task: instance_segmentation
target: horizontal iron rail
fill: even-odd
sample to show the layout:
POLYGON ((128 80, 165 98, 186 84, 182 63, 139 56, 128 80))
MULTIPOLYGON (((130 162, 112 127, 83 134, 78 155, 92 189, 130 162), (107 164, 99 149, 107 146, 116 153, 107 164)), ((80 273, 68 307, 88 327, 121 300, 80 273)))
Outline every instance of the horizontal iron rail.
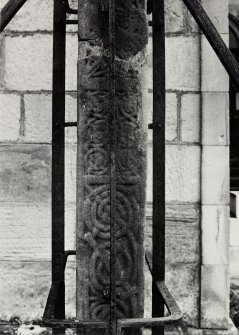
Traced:
MULTIPOLYGON (((162 317, 148 318, 143 318, 121 319, 117 320, 117 335, 121 335, 122 328, 151 327, 156 327, 162 325, 168 325, 174 323, 182 318, 181 312, 176 302, 163 281, 155 282, 157 288, 162 296, 170 315, 162 317)), ((71 319, 58 319, 54 318, 54 314, 55 304, 57 303, 60 283, 56 282, 53 282, 48 298, 43 318, 43 324, 54 329, 64 328, 89 329, 109 329, 109 322, 101 321, 83 320, 71 319)), ((65 252, 65 260, 64 267, 60 270, 64 272, 67 260, 70 255, 76 255, 76 250, 70 250, 65 252)), ((147 253, 146 258, 151 274, 152 274, 152 261, 151 256, 147 253)))
POLYGON ((64 125, 64 127, 77 127, 77 122, 65 122, 64 125))
POLYGON ((6 4, 2 9, 0 13, 0 31, 1 33, 4 29, 9 23, 15 15, 25 3, 28 0, 9 0, 6 4))
POLYGON ((87 330, 94 329, 92 330, 99 329, 107 329, 109 326, 109 322, 93 321, 92 320, 86 321, 88 320, 83 321, 75 319, 69 320, 65 319, 65 320, 48 319, 44 318, 43 321, 44 325, 48 327, 50 327, 54 329, 61 328, 65 328, 65 329, 69 328, 84 329, 89 329, 87 330))
POLYGON ((229 75, 234 81, 239 89, 239 65, 238 63, 230 51, 212 22, 204 9, 199 0, 182 0, 194 18, 207 39, 217 55, 229 75))
POLYGON ((78 24, 78 20, 66 20, 66 24, 78 24))
POLYGON ((169 325, 174 323, 182 318, 182 315, 180 310, 176 302, 168 289, 166 285, 162 280, 161 282, 157 282, 155 283, 158 289, 164 300, 166 306, 170 314, 171 315, 161 317, 147 318, 141 318, 121 319, 117 320, 117 324, 118 326, 117 331, 117 335, 121 335, 121 329, 124 328, 147 327, 155 327, 163 325, 169 325))

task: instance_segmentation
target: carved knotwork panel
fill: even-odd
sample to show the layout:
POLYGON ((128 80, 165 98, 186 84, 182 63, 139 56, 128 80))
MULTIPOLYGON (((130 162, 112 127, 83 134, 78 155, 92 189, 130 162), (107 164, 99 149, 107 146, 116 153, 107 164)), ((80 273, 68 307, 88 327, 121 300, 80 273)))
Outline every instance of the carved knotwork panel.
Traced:
POLYGON ((144 263, 143 242, 146 170, 146 135, 142 112, 141 82, 140 69, 121 61, 116 61, 116 83, 115 112, 113 119, 109 107, 109 69, 107 56, 93 56, 79 61, 80 85, 78 139, 79 143, 78 162, 78 214, 77 243, 78 281, 80 285, 77 297, 79 315, 82 319, 109 320, 110 312, 109 290, 110 286, 110 250, 111 194, 111 182, 115 185, 114 221, 116 232, 116 318, 137 317, 143 315, 143 267, 144 263), (114 141, 115 173, 113 178, 111 172, 111 151, 110 141, 113 135, 114 141), (111 120, 115 126, 110 125, 111 120))

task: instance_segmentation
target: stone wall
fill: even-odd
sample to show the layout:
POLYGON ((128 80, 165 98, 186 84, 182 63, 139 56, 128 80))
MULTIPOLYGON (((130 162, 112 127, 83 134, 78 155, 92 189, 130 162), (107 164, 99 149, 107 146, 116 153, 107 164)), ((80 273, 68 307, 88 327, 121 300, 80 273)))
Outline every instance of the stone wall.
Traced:
MULTIPOLYGON (((51 120, 52 58, 52 39, 53 15, 52 0, 28 0, 1 36, 0 93, 0 219, 0 266, 1 270, 0 281, 0 320, 8 320, 15 317, 24 320, 41 318, 51 282, 51 120)), ((68 128, 66 132, 66 228, 66 249, 74 249, 75 205, 76 129, 68 128)), ((76 93, 77 69, 77 26, 69 26, 67 30, 66 85, 66 121, 76 121, 77 115, 76 93)), ((67 274, 67 286, 68 298, 71 302, 71 307, 67 306, 68 314, 74 314, 74 263, 69 263, 67 274)), ((1 1, 1 7, 8 1, 1 1)))
MULTIPOLYGON (((184 324, 176 330, 176 334, 233 334, 222 330, 228 328, 229 303, 228 266, 228 162, 228 77, 196 24, 180 0, 166 0, 166 100, 167 104, 166 119, 166 219, 166 281, 184 313, 184 324)), ((15 316, 23 320, 41 318, 50 284, 50 239, 51 143, 51 104, 52 2, 48 0, 28 0, 1 38, 1 51, 0 74, 1 78, 0 121, 0 184, 0 216, 1 220, 0 231, 1 246, 0 251, 0 300, 1 306, 0 319, 7 321, 15 316)), ((75 188, 76 132, 71 127, 67 130, 66 161, 66 248, 74 248, 75 212, 75 188)), ((77 35, 72 26, 67 32, 66 87, 66 109, 67 121, 76 121, 76 93, 77 35)), ((224 39, 228 41, 227 0, 201 0, 224 39)), ((147 205, 145 249, 151 249, 152 187, 152 135, 149 129, 147 205)), ((74 262, 70 262, 67 269, 67 314, 72 317, 75 312, 74 304, 75 286, 74 262)), ((149 44, 148 107, 148 123, 152 119, 152 61, 151 38, 149 44)), ((150 276, 146 272, 146 316, 150 311, 150 276)))

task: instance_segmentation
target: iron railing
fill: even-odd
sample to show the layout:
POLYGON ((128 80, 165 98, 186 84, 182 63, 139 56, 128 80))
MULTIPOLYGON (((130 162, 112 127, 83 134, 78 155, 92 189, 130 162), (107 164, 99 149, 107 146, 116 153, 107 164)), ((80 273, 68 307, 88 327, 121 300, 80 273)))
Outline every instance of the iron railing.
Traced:
MULTIPOLYGON (((153 132, 153 246, 152 259, 147 255, 147 262, 153 277, 152 298, 152 319, 135 319, 113 320, 113 322, 95 322, 91 320, 65 320, 65 284, 64 273, 68 255, 75 255, 76 251, 65 251, 64 240, 64 179, 65 159, 64 155, 65 143, 64 127, 78 126, 76 122, 65 122, 65 58, 66 24, 77 24, 77 20, 66 20, 66 13, 77 14, 77 10, 71 8, 66 0, 54 0, 53 54, 52 138, 52 284, 43 317, 45 324, 53 328, 55 334, 65 334, 65 328, 90 329, 102 328, 109 330, 111 335, 120 335, 123 328, 134 327, 153 327, 153 335, 160 335, 164 333, 164 325, 173 323, 181 318, 181 313, 175 301, 164 283, 165 277, 165 41, 164 18, 164 0, 148 0, 148 10, 153 13, 151 24, 153 32, 153 123, 148 125, 153 132), (168 306, 169 316, 164 316, 164 305, 168 306)), ((189 10, 203 32, 230 76, 239 88, 239 65, 229 50, 203 8, 199 0, 182 0, 189 10)), ((25 2, 27 0, 9 0, 1 12, 0 31, 4 29, 25 2)), ((111 56, 111 68, 114 69, 114 54, 115 45, 114 36, 114 0, 109 0, 110 13, 109 17, 111 56)), ((114 70, 112 71, 111 95, 112 107, 114 103, 114 70)), ((114 247, 114 241, 110 244, 114 247)), ((113 281, 114 272, 111 277, 113 281)))

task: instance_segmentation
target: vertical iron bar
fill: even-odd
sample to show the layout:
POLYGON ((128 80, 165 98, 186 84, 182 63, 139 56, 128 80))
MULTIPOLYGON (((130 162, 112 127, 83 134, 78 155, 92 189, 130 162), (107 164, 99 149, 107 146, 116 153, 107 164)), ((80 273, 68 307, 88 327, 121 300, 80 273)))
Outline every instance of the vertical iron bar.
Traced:
MULTIPOLYGON (((64 253, 64 188, 65 140, 64 132, 65 112, 65 55, 66 25, 65 0, 54 0, 53 44, 53 82, 52 105, 52 282, 58 282, 60 285, 60 289, 58 299, 54 311, 54 317, 57 319, 65 319, 65 294, 64 271, 65 254, 64 253)), ((53 334, 65 334, 64 330, 55 329, 53 334)))
POLYGON ((110 134, 110 302, 111 306, 110 307, 111 311, 110 316, 110 335, 117 335, 116 314, 116 253, 115 228, 116 194, 116 186, 115 163, 115 122, 116 118, 115 111, 115 0, 109 0, 109 58, 110 64, 109 87, 109 110, 110 116, 109 120, 110 134))
MULTIPOLYGON (((165 277, 165 35, 164 0, 153 0, 153 259, 152 268, 154 281, 164 281, 165 277)), ((152 292, 152 317, 164 316, 164 302, 155 285, 153 283, 152 292)), ((153 328, 152 333, 154 335, 159 335, 164 334, 164 327, 162 326, 153 328)))

